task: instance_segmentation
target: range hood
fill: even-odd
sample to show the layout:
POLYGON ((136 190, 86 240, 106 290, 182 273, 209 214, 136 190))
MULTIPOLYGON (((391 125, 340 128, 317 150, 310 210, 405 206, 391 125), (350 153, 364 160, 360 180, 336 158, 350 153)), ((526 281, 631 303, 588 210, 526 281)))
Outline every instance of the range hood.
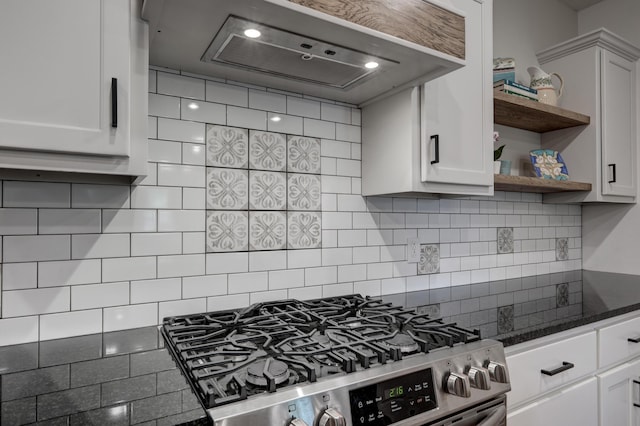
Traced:
POLYGON ((150 24, 150 64, 200 74, 362 105, 389 95, 410 86, 420 84, 464 66, 464 15, 441 4, 418 0, 144 0, 141 16, 150 24))

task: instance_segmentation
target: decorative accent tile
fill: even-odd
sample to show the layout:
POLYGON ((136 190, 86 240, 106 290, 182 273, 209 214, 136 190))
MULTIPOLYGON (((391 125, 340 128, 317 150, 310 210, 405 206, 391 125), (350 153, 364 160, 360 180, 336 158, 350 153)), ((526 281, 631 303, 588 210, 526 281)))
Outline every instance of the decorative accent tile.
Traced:
POLYGON ((564 307, 569 306, 569 287, 568 283, 564 283, 556 285, 556 307, 564 307))
POLYGON ((514 306, 512 305, 497 307, 497 324, 498 334, 503 334, 508 333, 514 331, 514 306))
POLYGON ((299 136, 288 136, 287 159, 287 171, 292 172, 319 174, 321 169, 320 150, 320 144, 319 139, 299 136))
POLYGON ((321 210, 321 183, 320 176, 303 174, 288 174, 288 209, 293 210, 321 210))
POLYGON ((430 274, 439 273, 440 269, 440 259, 439 244, 427 244, 420 246, 420 260, 418 264, 418 275, 423 275, 430 274))
POLYGON ((223 126, 211 125, 207 125, 207 131, 206 150, 207 148, 206 163, 207 166, 213 166, 233 168, 246 168, 248 164, 248 131, 244 129, 223 126))
POLYGON ((243 170, 216 168, 207 168, 207 191, 206 196, 208 209, 225 210, 238 210, 247 209, 249 198, 248 190, 249 186, 248 172, 243 170))
POLYGON ((252 169, 278 171, 285 171, 287 158, 286 151, 286 142, 285 135, 277 133, 250 130, 249 151, 249 168, 252 169))
POLYGON ((556 238, 556 244, 555 248, 556 254, 556 260, 560 261, 563 260, 568 260, 569 258, 568 238, 556 238))
POLYGON ((248 247, 248 213, 245 211, 209 211, 207 214, 207 227, 206 232, 207 250, 211 252, 224 252, 247 251, 248 247))
POLYGON ((322 231, 321 220, 321 214, 318 212, 288 212, 288 249, 295 249, 320 248, 322 231))
POLYGON ((514 249, 513 228, 497 228, 497 253, 500 254, 513 253, 514 249))
POLYGON ((276 211, 272 212, 256 212, 250 211, 250 222, 249 245, 250 250, 279 250, 286 248, 286 218, 285 213, 276 211))
POLYGON ((286 207, 286 174, 277 172, 253 171, 252 169, 249 173, 249 186, 250 190, 249 203, 250 209, 255 210, 284 210, 286 207))

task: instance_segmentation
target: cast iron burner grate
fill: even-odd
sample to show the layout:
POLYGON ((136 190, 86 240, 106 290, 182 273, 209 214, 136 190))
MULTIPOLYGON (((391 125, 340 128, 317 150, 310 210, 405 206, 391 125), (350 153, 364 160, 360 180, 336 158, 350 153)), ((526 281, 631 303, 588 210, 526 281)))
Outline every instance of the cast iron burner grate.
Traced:
POLYGON ((162 328, 162 333, 170 351, 203 405, 209 408, 241 400, 266 392, 275 392, 281 388, 341 374, 346 374, 438 349, 480 340, 480 331, 470 330, 388 303, 376 298, 351 295, 306 301, 290 300, 257 304, 242 310, 213 312, 165 318, 162 328))

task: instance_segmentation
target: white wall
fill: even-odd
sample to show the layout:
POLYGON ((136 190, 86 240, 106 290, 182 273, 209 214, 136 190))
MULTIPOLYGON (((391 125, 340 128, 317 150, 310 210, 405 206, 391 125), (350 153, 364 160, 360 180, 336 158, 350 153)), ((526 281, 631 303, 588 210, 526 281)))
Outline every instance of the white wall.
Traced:
MULTIPOLYGON (((640 274, 640 267, 638 246, 640 226, 640 205, 629 206, 607 205, 583 206, 583 247, 584 269, 635 274, 640 274)), ((601 27, 605 27, 636 45, 640 47, 640 2, 636 0, 606 0, 579 12, 578 17, 579 32, 582 34, 601 27)), ((640 82, 638 88, 638 105, 640 105, 640 82)), ((640 109, 637 122, 640 123, 640 109)))
MULTIPOLYGON (((494 57, 514 57, 516 61, 516 80, 522 84, 529 85, 530 77, 527 71, 528 66, 539 66, 535 52, 576 36, 578 32, 577 13, 564 4, 554 0, 494 0, 494 57)), ((502 159, 512 160, 512 174, 521 174, 521 164, 529 162, 528 151, 540 148, 540 134, 498 125, 495 129, 500 132, 501 138, 500 143, 495 147, 506 144, 502 159)))

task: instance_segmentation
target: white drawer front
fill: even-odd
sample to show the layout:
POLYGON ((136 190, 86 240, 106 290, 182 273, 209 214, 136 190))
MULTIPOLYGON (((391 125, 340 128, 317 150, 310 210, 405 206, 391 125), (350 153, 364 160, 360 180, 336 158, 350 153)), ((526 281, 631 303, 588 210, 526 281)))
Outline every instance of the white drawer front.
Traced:
POLYGON ((640 354, 640 317, 639 317, 603 328, 599 330, 599 367, 608 366, 635 354, 640 354), (639 343, 631 342, 627 339, 638 339, 639 343))
POLYGON ((594 331, 548 345, 523 352, 507 357, 507 363, 509 371, 512 389, 507 395, 508 405, 512 407, 523 401, 559 387, 567 383, 596 371, 597 361, 596 357, 597 349, 596 331, 594 331), (551 371, 563 366, 564 362, 574 364, 571 368, 553 375, 544 375, 541 370, 551 371))

